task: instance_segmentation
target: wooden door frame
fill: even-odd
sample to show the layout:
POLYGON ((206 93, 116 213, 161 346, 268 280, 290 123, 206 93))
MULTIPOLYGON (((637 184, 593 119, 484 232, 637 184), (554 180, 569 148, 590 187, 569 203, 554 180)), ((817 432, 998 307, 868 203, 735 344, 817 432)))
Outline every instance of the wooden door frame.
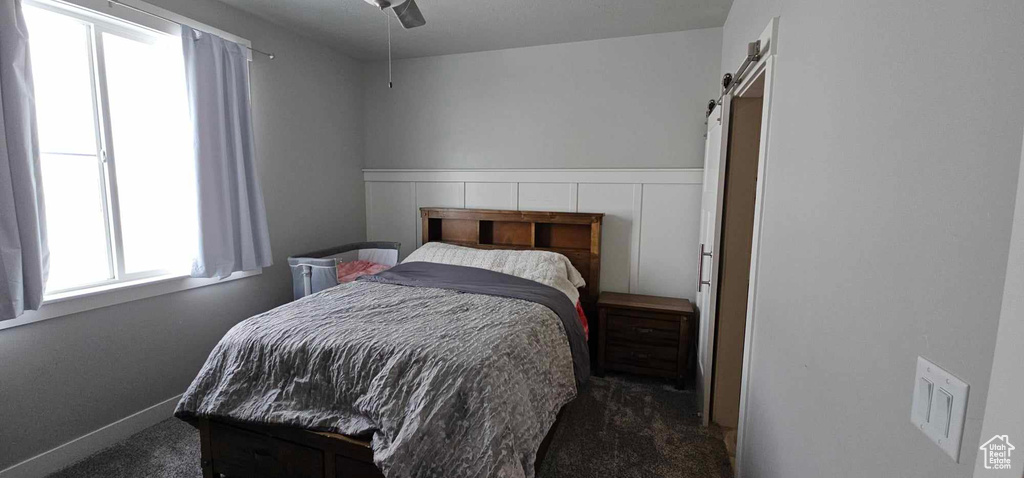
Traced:
POLYGON ((744 75, 735 91, 735 96, 741 97, 760 77, 764 77, 762 115, 757 180, 755 195, 754 220, 745 330, 740 395, 739 420, 738 418, 735 470, 736 478, 742 478, 742 469, 746 423, 747 401, 750 383, 752 351, 755 345, 753 332, 755 324, 758 270, 760 255, 765 194, 766 173, 769 160, 771 126, 770 122, 776 70, 776 60, 779 17, 773 17, 759 38, 762 45, 767 45, 767 50, 755 65, 749 69, 749 74, 744 75))

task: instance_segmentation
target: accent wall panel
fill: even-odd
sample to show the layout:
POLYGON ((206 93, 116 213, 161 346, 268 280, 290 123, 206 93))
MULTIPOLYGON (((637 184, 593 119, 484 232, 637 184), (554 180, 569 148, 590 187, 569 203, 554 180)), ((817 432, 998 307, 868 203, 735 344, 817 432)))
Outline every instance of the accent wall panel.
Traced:
POLYGON ((578 212, 600 212, 605 214, 602 229, 601 281, 602 290, 629 293, 632 271, 638 266, 638 258, 633 255, 639 252, 639 243, 633 248, 633 238, 640 235, 640 193, 643 185, 625 184, 578 184, 578 212))
POLYGON ((414 214, 416 202, 415 193, 415 183, 407 182, 365 182, 367 217, 367 240, 396 241, 401 242, 400 257, 404 258, 417 247, 417 222, 418 216, 414 214))
POLYGON ((465 182, 465 208, 477 209, 516 210, 518 207, 518 183, 506 182, 495 183, 473 182, 465 182))
POLYGON ((576 212, 576 197, 577 183, 539 183, 521 182, 519 188, 518 209, 526 211, 543 211, 576 212))
POLYGON ((642 227, 640 241, 639 288, 632 292, 641 294, 683 298, 695 301, 699 227, 699 211, 702 189, 700 184, 644 184, 642 194, 642 227))
POLYGON ((401 258, 405 257, 419 246, 421 224, 418 208, 427 207, 584 212, 598 212, 606 215, 602 232, 602 261, 601 278, 602 290, 687 298, 695 298, 699 217, 703 172, 698 169, 568 169, 533 170, 526 169, 464 170, 364 170, 367 200, 367 235, 370 240, 402 241, 401 258))
POLYGON ((416 239, 414 243, 417 247, 421 245, 422 235, 422 222, 419 218, 419 208, 427 207, 465 208, 465 183, 459 182, 416 182, 415 187, 416 202, 413 213, 416 218, 416 239))

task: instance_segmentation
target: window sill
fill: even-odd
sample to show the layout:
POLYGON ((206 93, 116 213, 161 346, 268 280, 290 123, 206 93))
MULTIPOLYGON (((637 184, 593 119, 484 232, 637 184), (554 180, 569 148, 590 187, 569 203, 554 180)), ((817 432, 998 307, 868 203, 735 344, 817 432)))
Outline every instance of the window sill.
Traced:
POLYGON ((6 329, 50 319, 110 306, 206 286, 228 282, 261 274, 261 270, 245 272, 237 272, 224 279, 193 278, 186 275, 167 275, 154 277, 55 294, 46 297, 39 311, 27 311, 21 316, 15 319, 0 322, 0 330, 6 329))

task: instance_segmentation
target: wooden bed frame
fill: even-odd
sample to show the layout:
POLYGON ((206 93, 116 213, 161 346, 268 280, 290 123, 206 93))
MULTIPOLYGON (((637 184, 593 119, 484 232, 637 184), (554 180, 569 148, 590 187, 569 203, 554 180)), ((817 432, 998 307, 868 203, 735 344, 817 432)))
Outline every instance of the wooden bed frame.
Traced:
MULTIPOLYGON (((384 478, 374 464, 369 437, 356 437, 274 425, 238 423, 226 420, 201 418, 188 421, 200 430, 201 444, 201 462, 204 478, 228 477, 349 478, 384 478)), ((557 252, 567 256, 588 283, 581 291, 581 301, 590 317, 600 291, 600 251, 603 214, 432 208, 421 208, 422 242, 442 242, 483 249, 533 249, 557 252)), ((535 465, 539 469, 560 420, 556 420, 541 445, 535 465)))

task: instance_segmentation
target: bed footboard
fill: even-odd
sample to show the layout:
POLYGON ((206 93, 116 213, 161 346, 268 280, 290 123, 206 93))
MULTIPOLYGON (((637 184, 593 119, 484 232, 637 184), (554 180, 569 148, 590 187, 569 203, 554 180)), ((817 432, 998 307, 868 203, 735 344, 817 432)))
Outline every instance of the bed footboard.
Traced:
MULTIPOLYGON (((244 424, 210 419, 197 419, 188 421, 199 430, 201 441, 201 464, 204 478, 240 478, 244 477, 273 478, 385 478, 374 464, 372 450, 368 439, 353 438, 344 435, 277 426, 244 424)), ((535 472, 539 470, 560 421, 560 414, 540 446, 535 464, 535 472)))
POLYGON ((283 427, 229 423, 216 420, 201 419, 193 423, 200 430, 203 477, 208 478, 235 477, 287 478, 384 478, 383 474, 374 466, 370 442, 340 435, 283 427))

